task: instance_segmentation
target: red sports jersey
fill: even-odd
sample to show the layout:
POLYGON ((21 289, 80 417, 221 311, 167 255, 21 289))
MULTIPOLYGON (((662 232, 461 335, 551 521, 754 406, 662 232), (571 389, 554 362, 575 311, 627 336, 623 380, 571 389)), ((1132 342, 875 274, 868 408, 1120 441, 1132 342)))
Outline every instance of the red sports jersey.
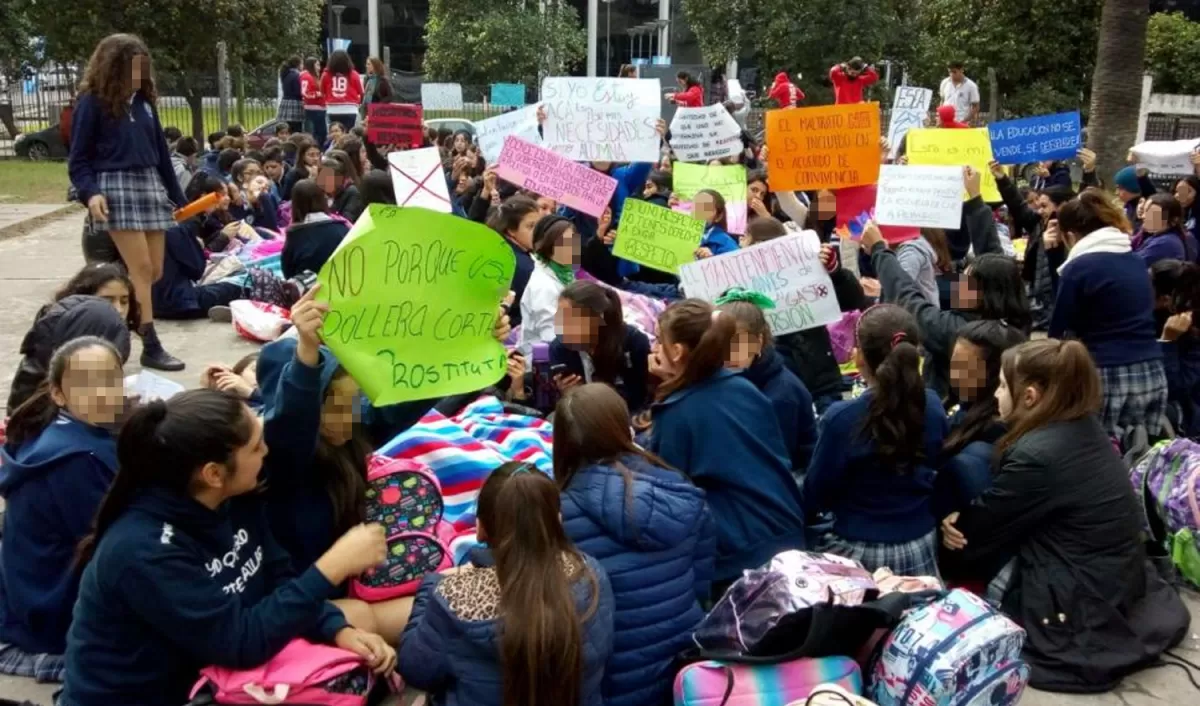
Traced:
POLYGON ((307 71, 301 71, 300 76, 301 90, 305 109, 324 109, 325 105, 325 98, 321 88, 321 84, 319 80, 307 71))
POLYGON ((329 108, 352 106, 356 109, 361 103, 363 96, 363 87, 361 78, 357 71, 353 70, 347 75, 333 75, 327 69, 322 72, 321 83, 321 89, 327 104, 329 108))

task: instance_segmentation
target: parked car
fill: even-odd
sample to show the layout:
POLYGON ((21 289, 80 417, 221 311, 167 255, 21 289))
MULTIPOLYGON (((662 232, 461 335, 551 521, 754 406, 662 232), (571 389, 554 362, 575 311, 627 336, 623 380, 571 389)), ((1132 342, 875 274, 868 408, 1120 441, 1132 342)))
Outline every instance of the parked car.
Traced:
POLYGON ((468 132, 474 141, 476 134, 476 129, 474 123, 469 120, 458 118, 437 118, 423 121, 426 126, 439 131, 445 129, 454 132, 461 130, 468 132))
POLYGON ((247 150, 261 150, 266 142, 275 136, 275 127, 281 122, 273 118, 246 133, 247 150))
POLYGON ((59 124, 55 125, 33 133, 21 133, 16 136, 14 143, 14 150, 17 157, 37 161, 61 159, 67 159, 69 147, 63 138, 63 133, 59 124))

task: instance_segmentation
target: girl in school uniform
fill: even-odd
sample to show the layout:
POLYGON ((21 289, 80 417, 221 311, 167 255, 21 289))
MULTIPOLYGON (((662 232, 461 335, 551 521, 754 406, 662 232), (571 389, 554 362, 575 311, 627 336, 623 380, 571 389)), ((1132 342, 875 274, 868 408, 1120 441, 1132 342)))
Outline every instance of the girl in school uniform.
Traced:
POLYGON ((114 34, 100 41, 88 63, 74 110, 68 170, 72 183, 89 210, 94 228, 110 233, 133 282, 143 318, 138 332, 143 339, 142 367, 173 371, 182 370, 185 363, 166 352, 155 331, 151 291, 152 283, 161 276, 164 253, 164 231, 174 225, 173 210, 187 204, 175 174, 155 104, 157 96, 149 53, 142 41, 131 34, 114 34))
POLYGON ((39 681, 62 681, 67 633, 79 584, 74 562, 76 546, 90 530, 91 520, 116 474, 116 443, 109 430, 122 416, 125 405, 122 356, 110 342, 92 336, 75 339, 60 347, 51 359, 45 385, 13 413, 6 426, 7 441, 0 454, 0 493, 5 503, 3 540, 0 550, 0 673, 35 678, 39 681))
POLYGON ((347 153, 339 149, 328 151, 322 161, 317 181, 330 200, 330 210, 334 213, 342 216, 352 223, 361 215, 363 209, 358 189, 360 183, 360 172, 357 164, 347 153))
POLYGON ((522 311, 520 305, 535 268, 535 263, 532 253, 534 246, 533 232, 541 216, 535 201, 525 196, 515 195, 504 200, 488 217, 487 225, 502 236, 509 245, 516 257, 516 269, 510 287, 514 294, 513 305, 509 308, 513 328, 522 325, 522 311))
POLYGON ((738 250, 738 242, 728 232, 726 205, 723 197, 717 191, 705 189, 698 192, 693 201, 694 216, 706 222, 701 243, 695 254, 698 260, 738 250))
POLYGON ((580 552, 564 532, 559 490, 552 479, 527 464, 508 463, 491 472, 478 497, 477 533, 490 549, 473 551, 471 564, 450 575, 431 575, 421 584, 410 620, 401 639, 398 671, 407 685, 431 693, 438 703, 484 706, 551 704, 566 706, 601 706, 607 702, 602 680, 613 646, 613 594, 606 572, 596 560, 580 552))
POLYGON ((318 273, 340 244, 349 230, 347 223, 330 215, 329 199, 326 192, 316 181, 304 180, 297 184, 292 195, 292 224, 289 228, 281 256, 281 269, 285 278, 295 277, 306 271, 318 273))
POLYGON ((363 98, 363 83, 360 75, 355 69, 348 53, 343 50, 337 50, 330 55, 327 66, 321 76, 321 92, 325 98, 327 116, 331 125, 336 121, 346 132, 353 128, 358 116, 358 110, 363 98))
POLYGON ((316 145, 323 145, 326 140, 326 104, 321 85, 321 67, 319 59, 309 56, 304 63, 304 70, 300 74, 301 91, 304 114, 304 131, 311 135, 316 145))
POLYGON ((818 440, 804 480, 805 510, 809 513, 832 512, 835 517, 832 533, 825 538, 825 550, 860 561, 870 572, 885 567, 902 576, 937 575, 937 533, 932 504, 937 461, 949 427, 939 397, 924 387, 919 368, 920 333, 914 317, 899 306, 884 304, 869 308, 858 321, 856 364, 870 388, 857 399, 835 403, 822 416, 818 440))
POLYGON ((535 343, 549 343, 555 338, 555 317, 560 296, 566 286, 575 281, 574 269, 579 259, 579 238, 571 222, 561 216, 551 215, 542 217, 534 228, 533 239, 534 268, 520 302, 522 326, 519 348, 525 356, 529 356, 535 343))
POLYGON ((1200 301, 1200 266, 1175 260, 1161 260, 1151 267, 1150 272, 1155 292, 1155 317, 1168 385, 1168 400, 1174 414, 1171 419, 1180 435, 1194 438, 1200 434, 1200 338, 1193 323, 1194 311, 1200 301))
POLYGON ((299 56, 291 56, 282 66, 280 70, 280 79, 282 94, 279 103, 276 117, 277 121, 287 123, 289 129, 292 133, 301 132, 303 128, 304 116, 304 97, 301 82, 300 70, 303 62, 299 56))
POLYGON ((67 644, 65 685, 57 703, 67 706, 150 706, 186 702, 199 669, 209 665, 245 669, 263 664, 296 637, 337 645, 361 655, 379 673, 391 672, 396 653, 381 637, 350 627, 341 611, 329 601, 339 583, 385 560, 386 542, 382 526, 355 525, 312 564, 296 564, 302 573, 295 575, 292 560, 275 542, 265 521, 257 488, 266 450, 261 420, 241 400, 213 390, 194 390, 141 407, 124 425, 117 443, 118 472, 96 515, 93 533, 80 545, 79 560, 83 573, 67 644))
POLYGON ((289 170, 283 180, 280 197, 286 202, 292 199, 293 188, 301 181, 307 179, 318 179, 322 158, 322 151, 318 144, 305 138, 297 144, 297 152, 296 165, 289 170))
POLYGON ((658 319, 658 338, 651 355, 649 371, 664 381, 658 388, 650 415, 651 427, 647 449, 690 477, 705 492, 717 525, 717 552, 714 594, 739 577, 744 569, 760 566, 780 551, 805 547, 804 522, 799 489, 791 474, 790 459, 770 402, 749 380, 725 368, 726 355, 737 332, 736 320, 702 300, 690 299, 672 304, 658 319))

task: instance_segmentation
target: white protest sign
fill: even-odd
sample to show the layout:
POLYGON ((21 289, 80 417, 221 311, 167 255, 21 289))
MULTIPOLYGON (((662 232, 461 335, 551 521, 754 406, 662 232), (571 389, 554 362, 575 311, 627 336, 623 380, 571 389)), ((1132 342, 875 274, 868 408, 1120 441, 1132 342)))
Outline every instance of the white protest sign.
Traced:
POLYGON ((670 125, 671 137, 670 144, 678 160, 686 162, 705 162, 739 154, 744 148, 741 138, 741 130, 737 123, 721 104, 697 108, 679 107, 670 125))
POLYGON ((441 110, 463 110, 464 106, 461 84, 456 83, 424 83, 421 87, 421 101, 424 111, 441 110))
POLYGON ((954 166, 918 166, 882 165, 877 190, 875 209, 875 221, 881 225, 908 226, 953 229, 960 228, 963 205, 962 195, 964 190, 963 168, 954 166))
POLYGON ((474 123, 476 131, 476 140, 485 159, 489 164, 498 161, 505 137, 512 135, 532 144, 541 146, 542 142, 538 129, 537 116, 538 105, 532 105, 474 123))
POLYGON ((542 82, 542 99, 547 117, 543 127, 543 141, 548 149, 574 161, 657 162, 660 157, 660 138, 655 127, 661 113, 661 91, 658 79, 592 78, 549 77, 542 82))
POLYGON ((1200 146, 1200 138, 1174 141, 1147 141, 1134 146, 1132 150, 1139 166, 1155 174, 1176 175, 1191 175, 1194 171, 1194 166, 1191 161, 1191 156, 1200 146))
POLYGON ((453 212, 439 148, 432 147, 422 149, 390 152, 387 157, 397 205, 402 206, 415 206, 446 213, 453 212))
POLYGON ((763 311, 773 333, 777 336, 821 326, 840 320, 841 312, 831 280, 819 258, 821 244, 815 231, 804 232, 778 238, 730 253, 679 265, 680 282, 687 295, 711 302, 731 287, 740 287, 761 293, 774 300, 776 307, 763 311))
POLYGON ((888 138, 892 157, 896 155, 903 137, 910 129, 923 127, 932 101, 932 93, 930 89, 912 86, 897 86, 890 118, 888 138))

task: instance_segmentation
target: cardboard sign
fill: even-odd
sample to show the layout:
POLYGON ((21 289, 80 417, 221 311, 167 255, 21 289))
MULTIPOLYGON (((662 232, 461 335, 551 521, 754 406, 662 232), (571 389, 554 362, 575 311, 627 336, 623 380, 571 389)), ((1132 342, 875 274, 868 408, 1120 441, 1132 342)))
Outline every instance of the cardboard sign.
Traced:
POLYGON ((987 127, 995 160, 1002 164, 1021 164, 1030 162, 1071 159, 1081 146, 1081 120, 1079 111, 993 123, 987 127))
POLYGON ((932 101, 932 93, 930 89, 912 86, 898 86, 895 95, 889 125, 888 139, 891 156, 895 158, 905 135, 910 129, 923 127, 932 101))
POLYGON ((962 168, 946 166, 916 166, 882 165, 877 191, 875 210, 875 221, 881 225, 911 226, 950 229, 960 229, 963 204, 961 195, 964 188, 962 168))
POLYGON ((991 203, 1002 201, 997 185, 988 165, 993 158, 990 141, 986 128, 964 129, 924 128, 911 130, 908 134, 907 150, 908 162, 912 165, 969 166, 982 173, 982 198, 991 203))
POLYGON ((498 83, 491 86, 490 102, 496 106, 505 106, 520 107, 525 105, 526 88, 524 84, 498 83))
POLYGON ((532 105, 524 108, 506 113, 474 123, 476 131, 476 139, 485 160, 490 164, 498 160, 506 137, 512 135, 532 144, 541 145, 542 140, 538 130, 537 115, 537 105, 532 105))
POLYGON ((496 166, 496 173, 500 178, 544 196, 551 197, 562 205, 599 218, 608 206, 618 183, 612 177, 571 161, 548 150, 510 135, 506 138, 496 166))
POLYGON ((682 286, 688 296, 713 301, 731 287, 740 287, 761 293, 773 299, 777 307, 763 311, 774 335, 779 336, 832 323, 841 319, 841 313, 830 277, 819 260, 821 242, 814 231, 806 231, 764 242, 735 252, 684 264, 679 271, 682 286))
POLYGON ((727 232, 740 235, 745 232, 748 206, 746 175, 745 167, 741 165, 701 165, 676 162, 673 166, 673 181, 674 193, 681 201, 679 211, 691 214, 691 202, 699 191, 710 189, 720 193, 725 201, 727 220, 727 232))
POLYGON ((506 373, 507 351, 492 334, 500 303, 508 290, 515 270, 515 255, 502 238, 488 227, 465 219, 420 208, 400 208, 372 203, 318 275, 321 288, 317 296, 331 305, 322 330, 322 338, 374 405, 381 406, 471 392, 495 383, 506 373))
POLYGON ((1194 173, 1194 166, 1191 161, 1191 156, 1200 146, 1200 138, 1174 141, 1151 141, 1143 142, 1133 147, 1132 151, 1138 162, 1138 166, 1147 169, 1154 174, 1175 175, 1189 175, 1194 173))
POLYGON ((670 126, 671 137, 670 145, 677 159, 684 162, 699 162, 706 163, 712 160, 737 155, 745 149, 741 139, 741 130, 734 118, 720 104, 698 108, 681 107, 677 110, 670 126))
POLYGON ((624 204, 620 226, 614 245, 613 255, 664 272, 677 274, 680 265, 693 261, 695 250, 699 248, 702 239, 704 224, 688 215, 648 203, 639 199, 628 199, 624 204))
POLYGON ((422 149, 392 152, 387 155, 397 206, 415 206, 450 214, 452 206, 439 148, 431 147, 422 149))
POLYGON ((769 151, 769 181, 771 191, 833 189, 875 183, 878 177, 880 162, 880 116, 878 102, 767 111, 766 134, 769 151))
POLYGON ((367 137, 370 142, 376 145, 393 145, 414 148, 424 144, 423 110, 421 106, 389 103, 370 103, 368 107, 368 121, 367 137))
POLYGON ((421 101, 425 111, 439 110, 444 111, 461 111, 464 107, 462 88, 459 83, 423 83, 421 87, 421 101))
POLYGON ((543 126, 543 139, 549 150, 575 161, 658 162, 660 155, 660 138, 655 127, 660 114, 660 88, 658 80, 610 78, 577 78, 555 77, 544 79, 542 86, 542 98, 547 118, 543 126))

